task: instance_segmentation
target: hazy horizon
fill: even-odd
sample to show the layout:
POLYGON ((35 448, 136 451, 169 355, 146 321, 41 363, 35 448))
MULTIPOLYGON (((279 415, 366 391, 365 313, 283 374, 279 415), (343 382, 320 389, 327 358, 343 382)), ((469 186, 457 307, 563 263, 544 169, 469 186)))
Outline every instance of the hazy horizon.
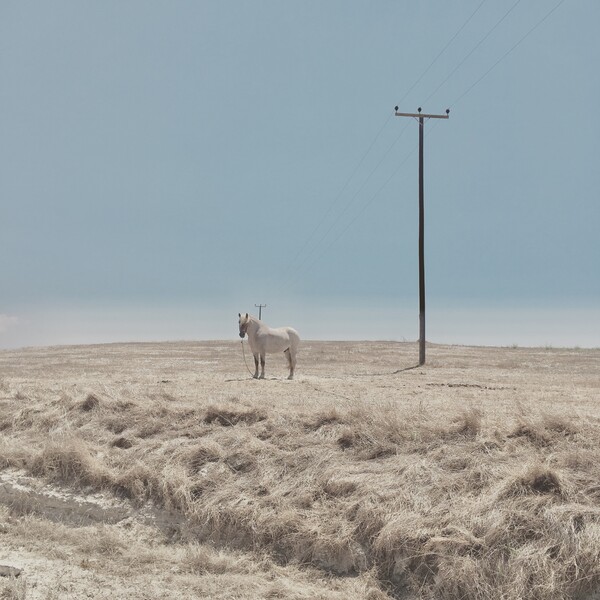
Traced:
MULTIPOLYGON (((200 308, 189 305, 175 307, 92 307, 67 310, 60 308, 33 311, 23 320, 0 318, 0 349, 15 349, 20 347, 132 342, 237 340, 237 312, 243 311, 258 315, 258 309, 253 306, 234 308, 200 308)), ((560 347, 600 348, 600 310, 596 307, 581 307, 577 310, 556 307, 536 308, 499 307, 485 309, 477 306, 443 307, 432 305, 427 312, 427 341, 431 343, 485 346, 560 347)), ((318 308, 305 306, 276 310, 268 306, 263 311, 263 321, 272 326, 290 325, 296 327, 304 340, 324 340, 357 341, 365 340, 416 341, 418 337, 418 311, 407 307, 377 306, 364 302, 360 307, 345 307, 333 305, 318 308)))

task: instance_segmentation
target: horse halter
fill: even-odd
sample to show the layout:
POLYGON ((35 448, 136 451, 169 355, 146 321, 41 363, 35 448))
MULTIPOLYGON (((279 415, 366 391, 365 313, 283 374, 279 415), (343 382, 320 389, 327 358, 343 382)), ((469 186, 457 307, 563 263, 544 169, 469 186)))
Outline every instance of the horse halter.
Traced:
POLYGON ((241 322, 239 325, 239 334, 240 338, 244 338, 247 332, 249 321, 246 321, 246 322, 242 324, 241 322))

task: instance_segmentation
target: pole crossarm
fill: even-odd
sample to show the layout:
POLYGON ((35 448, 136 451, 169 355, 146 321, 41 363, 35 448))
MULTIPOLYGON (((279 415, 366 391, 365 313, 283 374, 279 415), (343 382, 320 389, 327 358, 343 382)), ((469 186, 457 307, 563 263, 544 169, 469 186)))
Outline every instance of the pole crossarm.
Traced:
POLYGON ((449 113, 443 115, 439 115, 419 113, 402 113, 396 111, 395 116, 403 117, 407 117, 422 118, 429 119, 433 118, 440 119, 449 119, 449 113))

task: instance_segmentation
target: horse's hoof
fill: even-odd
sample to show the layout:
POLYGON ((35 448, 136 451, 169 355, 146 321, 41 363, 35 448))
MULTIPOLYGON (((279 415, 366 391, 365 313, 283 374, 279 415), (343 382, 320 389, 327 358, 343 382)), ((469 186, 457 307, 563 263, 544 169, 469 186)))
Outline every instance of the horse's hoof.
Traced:
POLYGON ((253 379, 257 379, 259 378, 257 374, 254 374, 253 377, 253 379))
POLYGON ((261 374, 259 378, 259 379, 263 380, 261 379, 265 379, 265 375, 263 374, 261 374))
POLYGON ((287 379, 289 380, 293 380, 294 379, 293 375, 289 375, 287 379))

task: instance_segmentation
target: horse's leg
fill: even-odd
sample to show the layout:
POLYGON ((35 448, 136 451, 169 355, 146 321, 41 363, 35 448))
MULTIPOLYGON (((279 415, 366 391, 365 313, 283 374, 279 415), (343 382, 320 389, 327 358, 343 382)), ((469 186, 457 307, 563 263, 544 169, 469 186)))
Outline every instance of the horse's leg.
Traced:
POLYGON ((290 373, 288 377, 288 379, 293 379, 293 375, 294 369, 290 350, 289 348, 283 352, 286 356, 288 364, 289 370, 290 368, 290 373))
POLYGON ((266 378, 265 377, 265 353, 261 353, 260 355, 261 369, 261 374, 259 378, 262 379, 266 378))
POLYGON ((254 353, 253 355, 255 364, 255 372, 253 376, 254 379, 257 379, 259 375, 259 357, 258 353, 254 353))
POLYGON ((290 352, 292 363, 292 377, 293 377, 295 370, 297 362, 297 347, 293 347, 290 352))

